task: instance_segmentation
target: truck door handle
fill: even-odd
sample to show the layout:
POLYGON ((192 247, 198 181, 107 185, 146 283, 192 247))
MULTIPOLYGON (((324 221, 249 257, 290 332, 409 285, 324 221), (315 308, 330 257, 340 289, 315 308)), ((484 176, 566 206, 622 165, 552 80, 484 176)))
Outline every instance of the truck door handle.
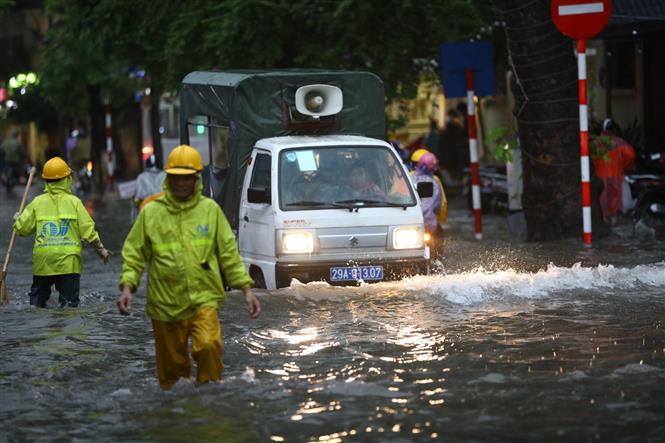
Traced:
POLYGON ((243 218, 244 221, 247 222, 249 221, 249 217, 246 215, 244 215, 243 218))

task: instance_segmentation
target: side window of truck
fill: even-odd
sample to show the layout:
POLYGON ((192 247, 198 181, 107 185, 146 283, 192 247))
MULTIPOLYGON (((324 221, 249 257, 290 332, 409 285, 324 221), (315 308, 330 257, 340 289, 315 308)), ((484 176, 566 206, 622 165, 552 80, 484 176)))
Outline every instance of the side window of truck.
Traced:
POLYGON ((217 119, 213 118, 211 123, 210 132, 210 140, 212 157, 211 162, 216 168, 227 169, 229 166, 229 128, 218 123, 217 119))
POLYGON ((194 147, 201 153, 204 164, 211 164, 219 170, 226 170, 229 166, 229 128, 225 126, 216 118, 203 115, 190 116, 188 123, 189 144, 194 147))
POLYGON ((250 187, 255 188, 264 188, 269 189, 271 184, 270 180, 271 174, 271 156, 268 154, 257 154, 254 160, 254 166, 252 171, 252 175, 250 183, 250 187))
POLYGON ((188 118, 187 126, 189 145, 198 150, 202 157, 203 164, 206 165, 210 163, 210 157, 209 155, 210 151, 209 136, 208 117, 203 115, 195 115, 188 118))

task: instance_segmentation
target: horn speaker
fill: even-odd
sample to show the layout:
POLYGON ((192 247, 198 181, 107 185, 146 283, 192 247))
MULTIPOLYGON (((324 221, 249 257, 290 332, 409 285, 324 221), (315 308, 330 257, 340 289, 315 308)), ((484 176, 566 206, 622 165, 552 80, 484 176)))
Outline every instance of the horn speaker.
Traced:
POLYGON ((322 84, 314 84, 300 87, 296 90, 295 99, 295 103, 297 111, 302 114, 317 117, 327 116, 336 114, 340 112, 343 106, 343 97, 341 89, 334 86, 322 84))

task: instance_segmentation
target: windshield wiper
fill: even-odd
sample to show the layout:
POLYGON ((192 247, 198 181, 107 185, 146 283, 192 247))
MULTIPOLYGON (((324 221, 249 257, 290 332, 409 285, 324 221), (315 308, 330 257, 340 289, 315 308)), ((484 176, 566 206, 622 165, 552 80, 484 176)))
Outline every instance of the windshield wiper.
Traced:
POLYGON ((366 205, 377 206, 400 207, 406 209, 409 205, 405 203, 398 203, 379 200, 367 199, 351 199, 347 200, 336 201, 335 203, 342 204, 352 204, 354 208, 358 208, 366 205))
POLYGON ((329 204, 334 207, 339 208, 341 208, 349 210, 349 212, 353 212, 354 209, 357 209, 357 206, 353 204, 349 204, 345 202, 330 202, 329 204))
POLYGON ((303 206, 307 207, 318 206, 322 206, 328 204, 328 203, 317 201, 306 200, 303 200, 299 201, 285 204, 285 206, 303 206))
POLYGON ((306 200, 301 201, 293 202, 285 204, 285 206, 292 206, 311 207, 328 206, 345 209, 351 211, 358 208, 358 206, 354 204, 342 204, 338 202, 325 202, 306 200))
POLYGON ((290 207, 294 206, 309 207, 330 206, 338 208, 346 209, 350 211, 357 210, 364 206, 377 206, 400 207, 406 209, 408 205, 404 204, 368 199, 349 199, 351 200, 346 200, 331 202, 325 202, 309 200, 303 200, 284 204, 290 207))

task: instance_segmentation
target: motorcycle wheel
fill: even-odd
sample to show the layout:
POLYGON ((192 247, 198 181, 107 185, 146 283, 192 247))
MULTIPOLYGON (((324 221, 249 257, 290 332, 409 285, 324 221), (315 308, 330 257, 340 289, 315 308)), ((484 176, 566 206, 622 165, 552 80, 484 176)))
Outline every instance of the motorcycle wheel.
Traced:
POLYGON ((647 196, 641 203, 639 211, 639 218, 644 224, 657 231, 665 232, 665 214, 659 211, 655 212, 653 211, 654 205, 660 205, 661 208, 665 203, 665 194, 658 193, 647 196))

